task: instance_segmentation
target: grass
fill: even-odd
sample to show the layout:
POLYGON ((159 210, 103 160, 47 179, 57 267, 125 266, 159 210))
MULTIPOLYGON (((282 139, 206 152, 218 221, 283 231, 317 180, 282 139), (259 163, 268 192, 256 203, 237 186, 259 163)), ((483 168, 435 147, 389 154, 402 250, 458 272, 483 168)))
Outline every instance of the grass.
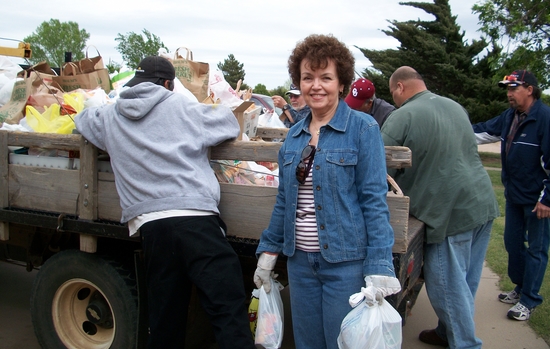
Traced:
MULTIPOLYGON (((484 153, 480 153, 481 158, 491 179, 500 209, 500 216, 494 222, 486 258, 488 264, 492 271, 499 275, 500 279, 499 286, 503 291, 509 291, 514 287, 507 274, 507 268, 508 256, 504 246, 503 236, 504 228, 505 201, 504 196, 504 188, 501 182, 500 171, 492 168, 501 168, 499 154, 484 153), (499 160, 495 164, 495 158, 499 160)), ((544 297, 544 302, 536 308, 528 322, 533 330, 550 345, 550 267, 547 267, 543 284, 539 293, 544 297)))

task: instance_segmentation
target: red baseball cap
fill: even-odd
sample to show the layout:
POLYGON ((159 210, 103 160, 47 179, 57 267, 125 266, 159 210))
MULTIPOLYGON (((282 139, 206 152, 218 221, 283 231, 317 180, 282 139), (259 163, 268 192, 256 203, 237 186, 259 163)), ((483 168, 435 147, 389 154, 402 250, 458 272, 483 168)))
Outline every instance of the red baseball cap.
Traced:
POLYGON ((373 84, 370 80, 364 78, 360 78, 352 84, 350 92, 345 99, 345 103, 346 102, 350 108, 357 110, 362 106, 364 102, 372 97, 375 93, 375 88, 373 84))

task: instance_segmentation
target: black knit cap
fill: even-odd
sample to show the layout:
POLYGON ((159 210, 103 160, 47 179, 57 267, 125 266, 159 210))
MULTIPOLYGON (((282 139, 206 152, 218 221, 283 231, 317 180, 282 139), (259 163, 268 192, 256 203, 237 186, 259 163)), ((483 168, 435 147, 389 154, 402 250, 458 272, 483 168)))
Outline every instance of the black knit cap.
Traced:
POLYGON ((131 87, 143 82, 149 82, 156 83, 160 79, 171 80, 175 80, 175 70, 171 62, 164 58, 159 56, 150 56, 145 58, 140 62, 133 78, 124 85, 130 87, 131 87))

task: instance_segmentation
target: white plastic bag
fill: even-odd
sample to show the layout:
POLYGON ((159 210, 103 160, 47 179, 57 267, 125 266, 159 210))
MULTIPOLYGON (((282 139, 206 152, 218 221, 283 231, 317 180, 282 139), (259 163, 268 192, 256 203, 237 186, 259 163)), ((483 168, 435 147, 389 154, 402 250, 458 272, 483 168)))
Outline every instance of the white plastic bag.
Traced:
POLYGON ((279 117, 275 111, 270 112, 266 113, 260 115, 258 124, 261 126, 273 128, 284 128, 286 127, 283 122, 279 119, 279 117))
POLYGON ((243 101, 236 92, 225 79, 223 74, 219 69, 214 71, 210 71, 209 80, 209 86, 210 92, 214 94, 213 98, 215 101, 219 99, 220 100, 220 104, 225 105, 231 108, 235 108, 240 105, 243 101))
POLYGON ((282 345, 283 335, 283 320, 284 316, 283 305, 280 293, 281 284, 272 278, 271 281, 271 289, 270 293, 266 293, 263 286, 260 288, 259 297, 259 303, 255 339, 255 344, 261 345, 266 349, 277 349, 282 345))
MULTIPOLYGON (((342 322, 340 333, 337 340, 339 349, 400 349, 402 342, 402 320, 399 314, 383 297, 381 303, 377 302, 371 303, 364 301, 351 310, 342 322)), ((368 292, 369 287, 362 288, 362 292, 355 294, 350 297, 350 304, 354 305, 361 296, 364 298, 363 292, 368 292)))

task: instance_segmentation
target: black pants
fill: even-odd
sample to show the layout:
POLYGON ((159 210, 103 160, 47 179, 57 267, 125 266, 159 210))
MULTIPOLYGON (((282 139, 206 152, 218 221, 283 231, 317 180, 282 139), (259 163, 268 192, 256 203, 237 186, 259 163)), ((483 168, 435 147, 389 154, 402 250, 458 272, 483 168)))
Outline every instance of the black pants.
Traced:
POLYGON ((220 226, 221 220, 216 216, 192 216, 167 218, 146 223, 140 229, 144 252, 147 284, 150 333, 148 347, 152 349, 184 348, 188 309, 193 283, 196 287, 201 304, 211 321, 219 348, 255 348, 250 330, 245 301, 246 297, 244 287, 242 273, 238 257, 223 235, 220 226))

